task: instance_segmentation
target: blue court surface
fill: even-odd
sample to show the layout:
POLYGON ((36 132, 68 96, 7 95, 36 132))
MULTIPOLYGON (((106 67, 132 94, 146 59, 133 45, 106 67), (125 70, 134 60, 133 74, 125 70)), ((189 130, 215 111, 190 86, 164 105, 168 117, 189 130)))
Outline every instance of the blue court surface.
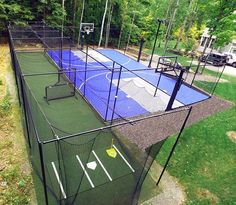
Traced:
MULTIPOLYGON (((118 80, 120 67, 122 67, 121 79, 141 78, 147 83, 156 87, 160 74, 140 63, 133 60, 127 56, 115 50, 107 49, 98 49, 96 52, 101 56, 105 57, 102 62, 101 62, 93 56, 96 60, 90 58, 86 67, 85 56, 81 55, 82 51, 74 51, 64 50, 61 54, 58 50, 48 51, 48 55, 53 59, 56 64, 66 70, 70 68, 76 69, 76 76, 74 76, 74 72, 66 75, 74 82, 77 87, 103 119, 107 120, 111 120, 113 115, 113 119, 132 117, 149 113, 147 109, 127 93, 123 91, 121 87, 119 87, 117 97, 116 96, 117 87, 116 84, 118 80), (111 81, 112 72, 107 68, 112 68, 113 62, 116 62, 114 71, 112 84, 111 81), (113 114, 113 109, 115 100, 116 98, 116 106, 113 114), (58 59, 62 57, 62 62, 58 59), (110 96, 109 93, 110 87, 111 89, 110 96)), ((176 99, 177 100, 184 105, 195 103, 206 99, 210 97, 201 92, 182 84, 176 99)), ((158 87, 166 95, 171 95, 176 81, 168 76, 162 75, 158 87)))

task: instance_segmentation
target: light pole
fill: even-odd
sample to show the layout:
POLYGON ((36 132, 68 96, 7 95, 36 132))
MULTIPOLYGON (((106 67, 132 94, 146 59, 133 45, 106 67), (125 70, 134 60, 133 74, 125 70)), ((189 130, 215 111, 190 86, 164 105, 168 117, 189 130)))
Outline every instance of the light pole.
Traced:
POLYGON ((157 25, 157 30, 155 38, 154 46, 153 47, 151 56, 148 67, 151 67, 151 65, 154 53, 156 45, 157 39, 160 29, 161 23, 165 24, 166 20, 164 19, 162 19, 162 20, 158 18, 157 20, 158 26, 157 25))

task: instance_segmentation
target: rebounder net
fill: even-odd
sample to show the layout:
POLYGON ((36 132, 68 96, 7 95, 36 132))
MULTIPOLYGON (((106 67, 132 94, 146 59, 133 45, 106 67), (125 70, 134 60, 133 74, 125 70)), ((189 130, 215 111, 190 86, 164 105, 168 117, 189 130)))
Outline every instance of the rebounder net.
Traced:
POLYGON ((51 100, 55 100, 64 98, 71 97, 75 96, 75 92, 76 92, 74 81, 76 77, 76 72, 71 69, 70 70, 67 75, 65 72, 56 74, 58 75, 58 80, 55 84, 51 85, 47 85, 45 88, 45 98, 48 103, 51 100))

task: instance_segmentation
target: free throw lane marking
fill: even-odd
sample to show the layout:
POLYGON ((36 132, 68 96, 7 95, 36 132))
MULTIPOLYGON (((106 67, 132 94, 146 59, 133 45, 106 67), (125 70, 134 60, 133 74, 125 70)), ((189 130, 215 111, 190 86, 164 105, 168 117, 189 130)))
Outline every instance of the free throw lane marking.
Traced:
POLYGON ((135 171, 129 163, 125 158, 114 144, 112 145, 114 148, 118 153, 127 165, 132 171, 132 172, 136 172, 135 171))
POLYGON ((92 150, 92 152, 95 157, 99 163, 102 168, 109 179, 111 182, 112 180, 112 178, 111 177, 102 163, 98 157, 94 150, 92 150))
POLYGON ((78 160, 80 165, 84 172, 92 188, 94 188, 95 187, 87 172, 83 164, 78 155, 76 155, 77 160, 78 160))
POLYGON ((61 190, 61 192, 65 200, 67 198, 62 184, 57 171, 56 167, 54 162, 51 162, 53 169, 57 179, 59 185, 61 190))

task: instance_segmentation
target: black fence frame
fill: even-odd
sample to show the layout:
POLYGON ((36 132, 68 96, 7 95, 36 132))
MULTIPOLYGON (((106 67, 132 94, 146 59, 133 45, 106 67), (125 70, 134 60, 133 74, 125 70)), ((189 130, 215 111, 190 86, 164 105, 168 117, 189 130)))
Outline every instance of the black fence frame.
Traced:
MULTIPOLYGON (((151 118, 164 116, 179 111, 177 110, 173 110, 168 112, 157 114, 151 116, 147 116, 136 119, 128 120, 121 122, 114 123, 111 121, 110 125, 105 125, 102 127, 74 134, 69 135, 59 138, 56 134, 52 126, 49 121, 48 123, 51 128, 52 132, 56 138, 51 140, 43 141, 41 140, 37 129, 37 124, 34 120, 29 100, 25 91, 25 77, 35 75, 48 75, 48 73, 25 74, 25 76, 22 72, 16 56, 17 51, 14 46, 14 39, 11 34, 11 29, 12 28, 8 27, 9 33, 9 43, 10 51, 12 59, 12 65, 15 76, 15 81, 16 81, 18 97, 22 110, 24 118, 23 122, 26 139, 28 143, 29 150, 31 150, 31 141, 33 136, 30 136, 30 129, 32 129, 37 143, 39 152, 40 160, 40 164, 42 176, 39 177, 42 183, 44 192, 45 204, 49 204, 48 197, 48 189, 46 179, 44 156, 43 148, 45 144, 56 142, 60 140, 69 139, 69 138, 78 137, 82 135, 105 130, 109 130, 112 128, 134 123, 151 118)), ((181 135, 183 131, 189 116, 191 112, 191 108, 185 107, 184 110, 187 110, 187 115, 180 131, 177 139, 174 145, 166 162, 166 164, 162 172, 158 181, 159 182, 175 148, 181 135)), ((127 69, 122 66, 118 70, 112 69, 112 73, 117 72, 121 75, 122 69, 127 69)), ((49 73, 59 75, 64 73, 64 71, 60 70, 54 73, 49 73)), ((152 150, 151 146, 148 153, 148 157, 152 150)), ((116 94, 118 93, 119 82, 118 84, 116 94)), ((141 189, 141 184, 137 184, 141 189)), ((88 56, 88 52, 85 52, 87 56, 88 56)), ((114 109, 112 114, 114 117, 114 109)), ((115 107, 116 102, 115 100, 114 107, 115 107)), ((34 168, 37 173, 38 170, 34 168)))

